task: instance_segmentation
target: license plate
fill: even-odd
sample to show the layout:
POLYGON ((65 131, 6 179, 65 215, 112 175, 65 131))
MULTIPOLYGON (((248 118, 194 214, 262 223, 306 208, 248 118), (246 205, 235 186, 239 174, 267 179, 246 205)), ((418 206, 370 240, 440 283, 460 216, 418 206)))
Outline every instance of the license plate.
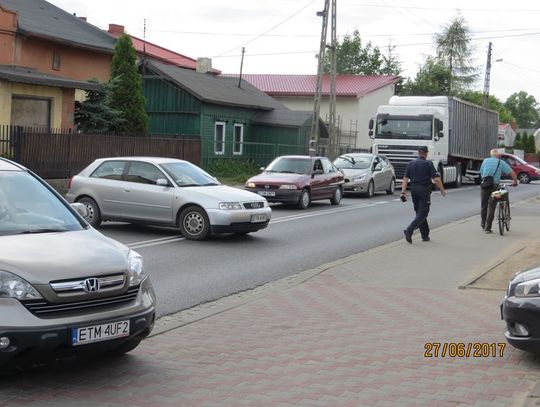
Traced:
POLYGON ((259 195, 264 196, 274 196, 276 195, 275 191, 259 190, 258 193, 259 195))
POLYGON ((130 323, 129 319, 124 321, 121 321, 98 325, 76 328, 72 328, 72 345, 75 346, 115 339, 129 336, 130 329, 130 323))
POLYGON ((262 222, 266 221, 266 215, 262 214, 258 214, 260 215, 251 215, 251 222, 253 223, 262 222))

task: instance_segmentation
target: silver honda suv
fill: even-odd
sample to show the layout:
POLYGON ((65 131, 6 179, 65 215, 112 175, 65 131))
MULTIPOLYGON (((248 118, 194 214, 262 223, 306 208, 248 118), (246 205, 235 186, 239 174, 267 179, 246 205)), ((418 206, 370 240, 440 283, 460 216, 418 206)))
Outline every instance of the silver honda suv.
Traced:
POLYGON ((70 205, 44 181, 27 169, 11 161, 0 158, 0 365, 23 364, 70 355, 104 352, 122 354, 131 351, 151 332, 155 318, 155 296, 150 280, 144 271, 142 257, 136 252, 96 231, 84 219, 86 208, 81 204, 70 205))

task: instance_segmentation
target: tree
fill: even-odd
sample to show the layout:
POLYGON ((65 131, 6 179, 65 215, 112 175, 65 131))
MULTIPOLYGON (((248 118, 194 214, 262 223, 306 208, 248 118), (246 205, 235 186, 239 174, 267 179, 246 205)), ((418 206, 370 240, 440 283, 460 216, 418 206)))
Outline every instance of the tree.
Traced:
POLYGON ((145 99, 142 93, 142 79, 137 70, 136 61, 136 52, 128 35, 124 34, 117 41, 111 67, 111 107, 120 111, 122 119, 122 123, 115 128, 119 132, 131 134, 146 134, 148 125, 148 116, 145 109, 145 99))
POLYGON ((436 53, 436 57, 439 62, 448 68, 450 75, 450 81, 448 85, 450 95, 468 88, 478 80, 478 70, 472 63, 472 55, 474 50, 471 44, 471 36, 470 31, 463 17, 459 14, 451 23, 444 28, 442 33, 435 35, 436 53))
POLYGON ((519 132, 517 132, 514 142, 513 147, 515 149, 522 149, 522 144, 521 133, 519 132))
MULTIPOLYGON (((111 108, 110 103, 110 83, 106 84, 100 84, 101 90, 90 90, 86 91, 86 99, 81 102, 76 102, 74 117, 74 121, 79 131, 86 132, 94 132, 101 133, 111 131, 121 124, 122 120, 120 111, 111 108)), ((97 79, 90 82, 98 83, 97 79)))
MULTIPOLYGON (((341 43, 338 40, 336 51, 336 73, 341 74, 368 75, 399 75, 401 71, 400 63, 397 58, 394 51, 395 47, 389 46, 388 51, 388 55, 383 55, 379 48, 368 42, 366 46, 362 48, 362 41, 358 30, 354 30, 352 35, 346 34, 341 43)), ((324 68, 324 73, 330 73, 330 52, 325 53, 324 68)))
POLYGON ((529 128, 536 127, 540 121, 540 114, 538 108, 538 104, 533 95, 528 95, 524 90, 513 94, 507 99, 504 105, 516 120, 519 127, 522 128, 529 128))
POLYGON ((403 86, 402 95, 413 96, 425 96, 448 95, 451 78, 449 69, 432 57, 428 57, 424 65, 420 67, 414 80, 408 80, 403 86))

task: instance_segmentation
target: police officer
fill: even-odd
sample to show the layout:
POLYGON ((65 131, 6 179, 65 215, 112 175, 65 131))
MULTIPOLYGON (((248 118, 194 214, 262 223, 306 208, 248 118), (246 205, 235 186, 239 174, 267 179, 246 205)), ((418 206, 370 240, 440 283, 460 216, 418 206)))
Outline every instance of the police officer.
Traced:
POLYGON ((412 234, 417 227, 420 231, 421 237, 423 241, 430 241, 429 234, 430 230, 427 220, 430 208, 430 199, 432 184, 432 180, 440 190, 443 197, 447 195, 439 175, 436 170, 432 162, 427 160, 428 149, 425 145, 418 148, 418 159, 409 162, 403 177, 401 199, 404 203, 407 199, 406 196, 407 186, 410 184, 411 195, 416 216, 410 224, 404 231, 405 238, 408 243, 412 243, 412 234))

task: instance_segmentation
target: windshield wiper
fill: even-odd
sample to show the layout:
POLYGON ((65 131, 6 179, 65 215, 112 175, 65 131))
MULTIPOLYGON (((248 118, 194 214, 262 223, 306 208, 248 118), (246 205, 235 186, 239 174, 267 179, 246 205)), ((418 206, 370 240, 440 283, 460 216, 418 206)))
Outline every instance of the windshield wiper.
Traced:
POLYGON ((217 186, 221 184, 213 182, 211 183, 202 184, 201 186, 217 186))
POLYGON ((200 184, 193 183, 191 184, 181 184, 180 187, 198 187, 203 185, 200 184))
POLYGON ((340 158, 344 159, 349 162, 353 165, 356 163, 354 159, 355 158, 353 158, 349 156, 343 156, 340 158))
POLYGON ((289 173, 293 174, 294 173, 298 173, 294 171, 283 170, 279 172, 282 173, 289 173))
POLYGON ((18 232, 18 234, 32 234, 47 233, 60 232, 64 232, 68 231, 68 229, 62 228, 37 228, 35 229, 29 229, 18 232))

